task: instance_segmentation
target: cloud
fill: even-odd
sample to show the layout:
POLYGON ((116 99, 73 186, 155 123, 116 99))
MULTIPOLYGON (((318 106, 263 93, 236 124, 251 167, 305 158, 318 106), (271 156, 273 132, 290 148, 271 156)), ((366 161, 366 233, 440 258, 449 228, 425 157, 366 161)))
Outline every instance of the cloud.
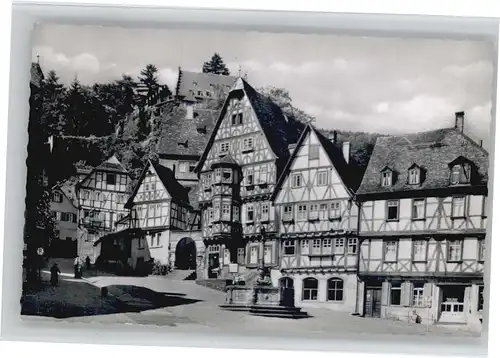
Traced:
POLYGON ((167 68, 160 68, 159 71, 159 79, 160 83, 168 85, 168 86, 172 92, 176 86, 178 74, 178 70, 175 70, 169 67, 165 67, 167 68))
MULTIPOLYGON (((103 70, 99 61, 96 56, 90 53, 81 53, 71 57, 69 57, 63 53, 57 52, 51 47, 47 46, 34 48, 34 56, 40 56, 40 60, 47 68, 62 69, 79 73, 85 73, 96 74, 103 70)), ((110 66, 108 65, 104 67, 110 66)))

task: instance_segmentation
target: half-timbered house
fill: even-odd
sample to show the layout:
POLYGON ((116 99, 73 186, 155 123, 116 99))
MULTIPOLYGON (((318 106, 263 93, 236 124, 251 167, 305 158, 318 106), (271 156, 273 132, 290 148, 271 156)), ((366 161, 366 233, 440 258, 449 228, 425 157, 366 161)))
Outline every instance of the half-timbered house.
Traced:
POLYGON ((51 242, 50 247, 50 253, 51 257, 67 257, 72 258, 77 255, 77 234, 78 202, 75 189, 79 177, 75 176, 68 179, 62 183, 57 185, 52 188, 51 196, 51 211, 55 219, 55 236, 51 242))
POLYGON ((483 267, 485 252, 486 212, 488 169, 488 152, 464 133, 464 112, 458 112, 455 127, 402 136, 381 137, 377 141, 357 195, 361 205, 359 231, 360 240, 359 273, 364 292, 358 304, 359 312, 369 316, 377 316, 407 320, 412 318, 424 322, 469 323, 479 323, 483 306, 483 267))
MULTIPOLYGON (((102 237, 100 241, 102 246, 101 253, 103 260, 121 261, 123 265, 129 265, 132 269, 136 269, 152 259, 163 265, 174 265, 181 269, 194 269, 196 265, 196 247, 189 246, 190 243, 196 245, 192 234, 200 231, 200 223, 199 214, 190 204, 190 188, 183 187, 176 179, 172 170, 160 164, 149 161, 142 172, 134 189, 125 206, 130 213, 117 223, 117 231, 102 237), (181 238, 187 238, 180 244, 185 250, 176 250, 181 238), (184 234, 176 235, 179 231, 184 234)), ((203 244, 199 243, 203 249, 203 244)))
POLYGON ((128 214, 128 212, 124 206, 128 199, 129 195, 130 176, 126 170, 115 156, 113 156, 95 168, 83 179, 76 186, 79 213, 78 218, 78 255, 84 258, 88 256, 94 263, 100 253, 100 245, 94 246, 94 243, 102 236, 115 230, 115 223, 128 214))
POLYGON ((285 116, 278 106, 269 99, 256 91, 244 79, 238 78, 225 101, 208 143, 197 167, 200 179, 199 188, 199 202, 202 218, 202 234, 207 252, 204 263, 205 267, 204 276, 210 278, 230 278, 230 264, 239 264, 237 271, 242 273, 257 266, 264 259, 267 266, 277 267, 278 263, 277 219, 271 203, 271 195, 274 190, 279 175, 290 155, 288 145, 296 142, 304 126, 292 119, 285 116))
POLYGON ((343 144, 343 151, 326 138, 311 125, 307 125, 296 145, 291 148, 293 152, 279 180, 272 198, 278 218, 278 228, 280 240, 279 254, 280 274, 273 278, 274 284, 295 289, 295 304, 302 305, 322 303, 339 310, 354 312, 357 293, 357 259, 358 241, 357 237, 358 207, 354 202, 355 185, 360 181, 353 177, 349 165, 349 142, 343 144))

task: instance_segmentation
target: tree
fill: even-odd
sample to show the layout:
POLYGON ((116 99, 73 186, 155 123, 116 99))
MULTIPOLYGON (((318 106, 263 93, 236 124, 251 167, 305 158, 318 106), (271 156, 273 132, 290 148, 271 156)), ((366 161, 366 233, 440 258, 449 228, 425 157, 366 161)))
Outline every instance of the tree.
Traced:
POLYGON ((222 75, 229 75, 230 73, 228 69, 223 61, 222 57, 217 53, 214 53, 214 54, 211 59, 203 64, 202 71, 204 73, 212 73, 222 75))
POLYGON ((48 126, 49 134, 53 134, 58 135, 62 134, 66 124, 66 119, 64 114, 66 109, 66 104, 65 100, 66 94, 66 89, 63 84, 59 83, 59 78, 55 71, 49 71, 48 75, 43 81, 42 89, 43 103, 42 101, 41 122, 48 126))
POLYGON ((154 91, 158 90, 159 86, 158 73, 158 69, 155 65, 151 64, 149 64, 142 70, 141 71, 139 77, 138 76, 139 81, 147 87, 149 91, 154 91))
POLYGON ((258 92, 271 99, 274 103, 280 107, 284 114, 294 119, 303 123, 314 123, 315 119, 314 117, 309 115, 303 111, 297 108, 292 105, 292 100, 288 90, 282 88, 278 88, 271 86, 270 86, 259 89, 258 92))

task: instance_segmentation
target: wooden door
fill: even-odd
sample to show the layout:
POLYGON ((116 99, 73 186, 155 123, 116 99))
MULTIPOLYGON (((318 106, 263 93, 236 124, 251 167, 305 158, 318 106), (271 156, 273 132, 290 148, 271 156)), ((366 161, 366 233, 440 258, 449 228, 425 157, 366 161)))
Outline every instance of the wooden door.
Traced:
POLYGON ((218 278, 217 271, 213 271, 216 269, 219 269, 220 265, 219 260, 219 253, 210 253, 208 259, 208 277, 211 278, 218 278))
POLYGON ((375 317, 380 318, 381 314, 381 304, 382 292, 381 288, 366 288, 365 307, 365 316, 370 317, 375 317))

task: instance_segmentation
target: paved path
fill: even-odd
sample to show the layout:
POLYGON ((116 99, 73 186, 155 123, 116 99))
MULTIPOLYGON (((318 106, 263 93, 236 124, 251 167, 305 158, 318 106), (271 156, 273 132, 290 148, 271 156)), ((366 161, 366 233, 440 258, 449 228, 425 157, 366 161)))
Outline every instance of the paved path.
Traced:
POLYGON ((453 330, 449 328, 430 326, 385 320, 356 317, 349 314, 320 308, 307 308, 306 311, 313 317, 305 319, 293 320, 252 316, 244 312, 232 312, 219 309, 218 305, 224 302, 224 293, 197 285, 192 281, 180 281, 170 280, 165 277, 93 277, 85 280, 97 287, 108 287, 110 293, 121 301, 129 302, 129 306, 125 312, 113 314, 68 318, 68 321, 110 323, 122 323, 149 324, 159 326, 170 326, 195 325, 197 329, 234 332, 255 332, 272 334, 274 332, 299 334, 303 332, 323 334, 337 333, 396 334, 413 334, 420 335, 477 337, 479 333, 453 330), (148 300, 158 301, 154 297, 163 297, 155 306, 148 305, 148 300))

